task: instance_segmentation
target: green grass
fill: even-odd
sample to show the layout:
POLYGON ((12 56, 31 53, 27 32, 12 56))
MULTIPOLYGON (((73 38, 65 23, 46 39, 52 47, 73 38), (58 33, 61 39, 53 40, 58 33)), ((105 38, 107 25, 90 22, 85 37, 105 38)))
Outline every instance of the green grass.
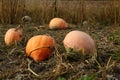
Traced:
MULTIPOLYGON (((96 80, 97 79, 97 75, 95 74, 91 75, 83 75, 79 78, 73 80, 96 80)), ((58 79, 56 80, 68 80, 63 77, 58 77, 58 79)))
POLYGON ((89 76, 88 75, 84 75, 80 78, 75 80, 96 80, 97 76, 98 75, 94 74, 89 76))
POLYGON ((110 33, 109 37, 108 37, 111 42, 113 42, 113 44, 115 44, 118 48, 116 52, 114 52, 113 57, 115 60, 120 60, 120 31, 119 30, 120 28, 119 27, 115 29, 115 31, 114 29, 112 33, 110 33))

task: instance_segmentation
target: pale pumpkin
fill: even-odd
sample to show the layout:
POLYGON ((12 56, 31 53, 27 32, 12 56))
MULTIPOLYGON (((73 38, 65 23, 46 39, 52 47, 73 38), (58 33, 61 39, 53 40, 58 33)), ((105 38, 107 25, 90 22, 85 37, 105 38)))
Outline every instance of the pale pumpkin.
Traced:
POLYGON ((34 36, 28 40, 26 47, 26 53, 29 57, 33 58, 34 61, 37 62, 47 59, 52 52, 53 49, 55 45, 54 39, 50 36, 44 35, 38 35, 34 36))
POLYGON ((49 28, 52 29, 64 29, 68 28, 68 23, 67 25, 66 21, 61 18, 53 18, 50 22, 49 24, 49 28))
POLYGON ((5 35, 4 40, 6 44, 6 45, 10 45, 14 44, 14 43, 22 40, 22 28, 18 27, 19 28, 11 28, 7 31, 5 35))
POLYGON ((75 50, 83 52, 84 50, 84 54, 88 54, 93 55, 96 51, 94 40, 90 37, 92 36, 90 36, 86 33, 81 31, 74 30, 74 31, 69 32, 65 37, 63 41, 64 46, 66 49, 70 48, 75 50))
POLYGON ((27 16, 24 16, 21 18, 22 22, 27 23, 32 21, 31 17, 26 15, 27 16))

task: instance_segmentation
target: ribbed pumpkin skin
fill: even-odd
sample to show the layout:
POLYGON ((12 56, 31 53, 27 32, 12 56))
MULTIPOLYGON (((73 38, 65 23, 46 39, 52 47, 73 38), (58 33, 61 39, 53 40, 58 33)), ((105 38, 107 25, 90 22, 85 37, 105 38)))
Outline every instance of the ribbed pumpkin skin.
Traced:
POLYGON ((48 57, 52 52, 52 48, 53 48, 55 44, 54 40, 51 36, 43 35, 36 35, 38 36, 34 36, 30 39, 29 40, 27 43, 26 48, 26 54, 32 58, 33 58, 34 61, 37 62, 44 60, 47 58, 48 58, 48 57))
POLYGON ((17 29, 16 31, 16 28, 12 28, 8 30, 5 35, 4 40, 6 44, 6 45, 10 45, 13 44, 18 41, 21 41, 22 37, 22 29, 17 29))
POLYGON ((50 21, 49 26, 49 28, 52 29, 65 29, 69 26, 68 25, 65 20, 64 20, 61 18, 54 18, 50 21))
POLYGON ((94 40, 90 37, 92 36, 90 36, 84 32, 75 30, 76 31, 72 31, 67 34, 64 39, 63 42, 65 48, 72 48, 76 50, 80 50, 84 49, 85 54, 88 54, 93 55, 95 52, 96 51, 95 46, 94 40))

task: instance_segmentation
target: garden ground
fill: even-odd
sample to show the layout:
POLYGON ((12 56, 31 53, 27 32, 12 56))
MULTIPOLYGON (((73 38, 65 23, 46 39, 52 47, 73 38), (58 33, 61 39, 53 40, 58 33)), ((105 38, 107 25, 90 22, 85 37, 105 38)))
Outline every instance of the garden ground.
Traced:
POLYGON ((0 25, 0 73, 0 79, 3 80, 101 80, 120 79, 120 30, 119 32, 120 28, 119 26, 105 26, 97 24, 87 25, 83 25, 77 24, 79 25, 74 25, 70 24, 68 29, 64 30, 50 30, 47 25, 46 25, 45 25, 25 24, 23 30, 23 38, 21 42, 14 46, 6 46, 4 42, 4 37, 5 33, 8 29, 12 27, 16 27, 18 25, 0 25), (73 53, 77 55, 67 56, 69 55, 65 50, 62 42, 66 34, 73 30, 78 30, 83 31, 89 34, 95 41, 96 46, 97 50, 97 57, 95 58, 91 57, 87 58, 85 58, 82 56, 77 56, 80 54, 71 51, 70 53, 73 53), (29 39, 33 36, 37 35, 40 34, 46 34, 51 36, 55 39, 56 45, 55 50, 54 50, 52 55, 46 60, 38 63, 34 62, 31 58, 27 57, 25 53, 25 47, 28 40, 29 39), (31 70, 30 72, 30 67, 34 71, 34 75, 31 70), (29 65, 30 61, 32 63, 29 65))

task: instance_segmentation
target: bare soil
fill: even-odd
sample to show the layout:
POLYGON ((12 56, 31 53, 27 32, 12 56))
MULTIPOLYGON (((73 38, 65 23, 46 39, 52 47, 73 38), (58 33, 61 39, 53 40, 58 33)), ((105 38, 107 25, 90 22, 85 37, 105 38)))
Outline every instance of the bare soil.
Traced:
MULTIPOLYGON (((42 25, 28 24, 24 25, 23 32, 23 38, 21 42, 16 45, 12 46, 6 46, 4 42, 4 37, 5 33, 8 29, 12 27, 16 27, 18 25, 10 25, 6 24, 8 25, 0 25, 0 73, 0 80, 59 80, 57 79, 62 80, 61 77, 66 79, 67 80, 75 80, 79 79, 81 80, 80 77, 84 75, 88 75, 89 76, 93 75, 97 76, 92 80, 120 80, 120 76, 119 78, 120 72, 120 51, 119 47, 120 43, 120 39, 118 35, 120 35, 119 28, 120 30, 120 27, 111 26, 95 25, 84 26, 80 25, 69 25, 69 28, 65 30, 50 30, 48 27, 48 25, 42 25), (87 58, 82 56, 76 56, 78 55, 76 52, 74 56, 70 57, 68 57, 68 55, 65 50, 62 42, 66 34, 73 30, 78 30, 83 31, 87 33, 95 40, 97 51, 97 57, 95 58, 91 57, 87 58), (50 35, 55 38, 56 43, 56 47, 52 54, 47 60, 43 61, 37 63, 35 62, 25 54, 25 47, 28 40, 29 39, 33 36, 37 35, 40 34, 46 34, 50 35), (32 73, 28 68, 28 66, 33 70, 35 74, 32 73), (29 62, 31 61, 31 63, 29 66, 29 62)), ((73 53, 75 52, 70 52, 73 53)))

